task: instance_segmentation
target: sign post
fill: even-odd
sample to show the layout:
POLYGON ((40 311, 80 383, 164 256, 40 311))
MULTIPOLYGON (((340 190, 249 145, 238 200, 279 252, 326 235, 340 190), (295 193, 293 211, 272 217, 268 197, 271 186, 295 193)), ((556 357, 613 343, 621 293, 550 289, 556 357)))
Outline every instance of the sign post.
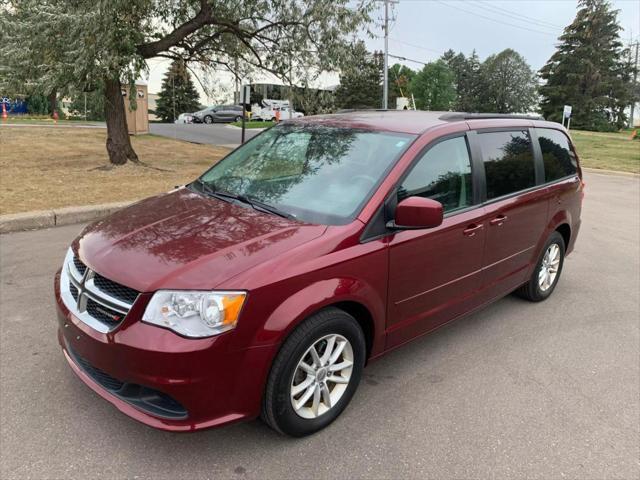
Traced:
POLYGON ((242 127, 241 140, 241 144, 244 144, 245 140, 245 133, 246 111, 246 105, 250 103, 250 85, 244 85, 241 90, 240 101, 242 105, 242 127))
POLYGON ((565 118, 567 121, 567 131, 570 127, 570 124, 572 112, 572 106, 568 105, 564 105, 562 123, 564 127, 565 123, 565 118))

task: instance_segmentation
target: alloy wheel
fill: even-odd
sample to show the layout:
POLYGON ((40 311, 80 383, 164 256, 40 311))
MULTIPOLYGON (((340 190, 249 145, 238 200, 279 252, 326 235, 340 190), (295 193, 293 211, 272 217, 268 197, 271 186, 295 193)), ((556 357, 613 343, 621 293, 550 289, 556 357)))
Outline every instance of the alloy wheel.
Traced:
POLYGON ((543 258, 541 267, 538 274, 538 284, 541 291, 546 292, 554 283, 558 274, 560 262, 560 248, 556 243, 552 243, 547 249, 543 258))
POLYGON ((318 340, 302 355, 294 372, 290 390, 290 398, 292 406, 298 416, 308 419, 316 418, 327 412, 336 405, 345 392, 351 379, 354 361, 353 349, 349 341, 343 336, 336 334, 332 334, 323 337, 318 340))

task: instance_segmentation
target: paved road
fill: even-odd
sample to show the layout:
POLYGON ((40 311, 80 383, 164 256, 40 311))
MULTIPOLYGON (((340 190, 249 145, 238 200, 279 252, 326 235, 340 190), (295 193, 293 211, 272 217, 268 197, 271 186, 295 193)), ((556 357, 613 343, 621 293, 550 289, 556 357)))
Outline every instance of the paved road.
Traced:
POLYGON ((573 255, 566 262, 562 280, 551 299, 538 305, 509 297, 381 359, 366 369, 364 380, 350 407, 329 429, 299 441, 279 436, 257 421, 191 434, 172 434, 154 430, 125 417, 80 382, 68 368, 56 342, 52 279, 78 226, 0 236, 1 261, 0 348, 0 476, 4 478, 342 478, 638 478, 640 474, 640 339, 638 315, 640 306, 639 211, 640 187, 638 178, 588 174, 582 233, 573 255))
MULTIPOLYGON (((228 126, 224 124, 169 124, 151 123, 149 127, 152 134, 181 139, 190 142, 234 147, 241 143, 241 129, 228 126)), ((253 129, 246 129, 246 139, 250 139, 260 132, 253 129)))

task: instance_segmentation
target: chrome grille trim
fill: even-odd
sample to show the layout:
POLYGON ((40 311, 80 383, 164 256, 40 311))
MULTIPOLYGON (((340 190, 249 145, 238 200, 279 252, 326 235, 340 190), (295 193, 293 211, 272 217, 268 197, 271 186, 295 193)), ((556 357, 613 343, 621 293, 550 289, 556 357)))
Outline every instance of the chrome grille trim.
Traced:
POLYGON ((60 291, 63 302, 70 312, 81 321, 92 328, 102 333, 108 333, 120 324, 109 325, 87 313, 87 301, 89 298, 100 305, 113 311, 122 314, 124 318, 131 308, 133 303, 125 302, 106 293, 98 288, 93 281, 94 273, 88 266, 82 275, 74 263, 74 255, 71 249, 69 249, 65 258, 61 272, 60 285, 60 291), (72 285, 78 290, 77 301, 72 294, 70 287, 72 285))

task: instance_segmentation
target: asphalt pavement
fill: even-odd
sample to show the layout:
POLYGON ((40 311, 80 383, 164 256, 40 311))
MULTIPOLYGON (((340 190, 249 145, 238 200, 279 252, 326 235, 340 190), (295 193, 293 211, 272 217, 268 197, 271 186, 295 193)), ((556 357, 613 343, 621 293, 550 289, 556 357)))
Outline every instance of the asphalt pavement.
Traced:
MULTIPOLYGON (((149 123, 150 133, 171 138, 175 138, 195 143, 205 144, 209 144, 234 148, 241 143, 241 129, 224 124, 179 124, 157 123, 149 123)), ((258 134, 262 130, 250 129, 245 129, 245 139, 247 140, 258 134)))
POLYGON ((51 478, 233 478, 326 478, 587 479, 640 477, 640 181, 637 177, 588 174, 582 229, 574 253, 568 258, 558 287, 550 299, 535 305, 511 296, 371 363, 350 406, 332 426, 312 436, 298 440, 279 436, 258 421, 188 434, 176 434, 154 430, 126 417, 84 385, 68 367, 57 343, 52 283, 68 245, 81 226, 0 235, 0 477, 4 479, 51 478))

